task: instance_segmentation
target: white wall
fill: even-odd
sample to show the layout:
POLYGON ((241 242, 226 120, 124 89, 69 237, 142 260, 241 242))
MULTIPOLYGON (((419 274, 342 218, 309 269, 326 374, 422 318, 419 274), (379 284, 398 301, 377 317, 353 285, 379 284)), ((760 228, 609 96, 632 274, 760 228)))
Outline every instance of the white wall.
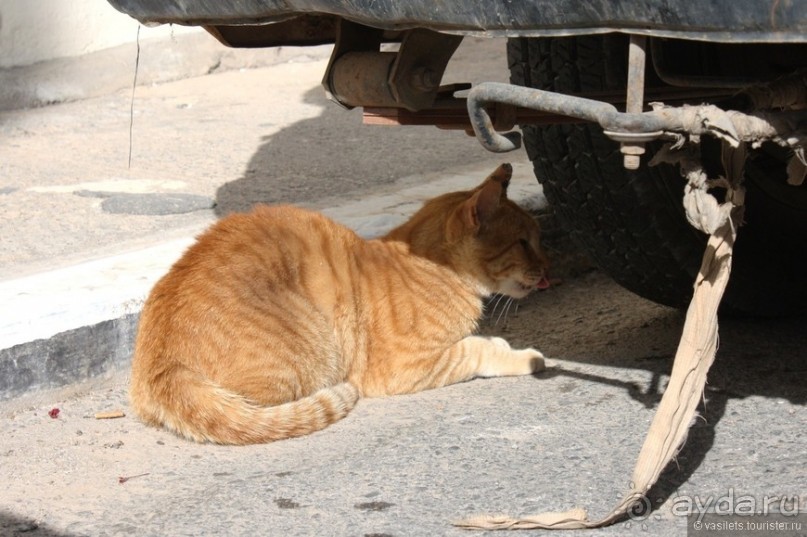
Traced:
MULTIPOLYGON (((45 60, 77 56, 134 41, 137 33, 137 21, 119 12, 104 0, 0 0, 0 68, 28 65, 45 60)), ((155 28, 141 27, 140 38, 165 37, 173 33, 201 32, 201 29, 165 25, 155 28)))

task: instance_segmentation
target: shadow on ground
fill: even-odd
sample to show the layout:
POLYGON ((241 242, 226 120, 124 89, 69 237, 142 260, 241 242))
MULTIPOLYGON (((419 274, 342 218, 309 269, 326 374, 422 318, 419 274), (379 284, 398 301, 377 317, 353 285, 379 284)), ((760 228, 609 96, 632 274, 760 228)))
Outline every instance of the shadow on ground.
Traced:
POLYGON ((747 320, 731 319, 722 321, 720 329, 720 347, 715 362, 710 370, 704 400, 698 408, 699 417, 690 429, 687 441, 673 464, 666 469, 648 495, 652 505, 659 505, 673 495, 685 483, 701 464, 715 441, 715 428, 723 417, 731 399, 757 396, 786 399, 793 404, 807 405, 807 385, 804 380, 807 369, 807 335, 803 328, 805 318, 771 320, 747 320))
MULTIPOLYGON (((363 125, 360 110, 347 111, 328 101, 319 87, 305 94, 305 102, 322 107, 322 114, 317 117, 300 121, 266 138, 251 159, 243 176, 220 187, 216 196, 216 214, 220 217, 233 212, 249 210, 255 203, 299 203, 304 200, 319 200, 337 196, 359 197, 368 186, 390 185, 402 177, 442 170, 459 164, 464 165, 492 159, 491 154, 484 150, 476 140, 459 131, 442 131, 432 127, 389 127, 363 125)), ((475 185, 476 177, 468 185, 475 185)))
MULTIPOLYGON (((368 184, 385 185, 409 175, 440 171, 458 165, 468 165, 483 161, 500 162, 502 157, 484 150, 478 142, 461 131, 448 131, 429 126, 386 127, 362 125, 360 109, 348 111, 327 100, 322 88, 316 87, 304 95, 304 102, 322 107, 322 113, 318 117, 301 121, 266 138, 254 155, 242 177, 224 185, 217 192, 216 215, 222 216, 235 211, 247 210, 255 203, 298 203, 302 200, 314 200, 338 196, 359 197, 368 184)), ((466 38, 454 55, 443 78, 443 83, 494 81, 503 82, 509 79, 504 40, 466 38)), ((468 184, 474 186, 478 177, 468 184)))
POLYGON ((54 530, 33 520, 19 517, 13 514, 4 511, 0 511, 0 535, 7 537, 71 537, 70 534, 54 530))
MULTIPOLYGON (((651 375, 648 381, 637 384, 610 369, 581 371, 567 366, 551 367, 537 375, 542 378, 565 377, 570 390, 587 383, 597 383, 621 389, 631 398, 650 410, 657 407, 667 382, 684 321, 684 312, 656 305, 630 294, 594 271, 546 293, 540 293, 522 301, 519 313, 499 324, 500 314, 495 311, 489 312, 490 325, 483 320, 483 332, 503 334, 516 346, 535 346, 550 356, 569 362, 629 370, 645 370, 651 375), (569 341, 577 342, 570 348, 569 341)), ((807 405, 807 385, 804 380, 807 369, 807 335, 803 317, 787 319, 720 319, 720 348, 708 376, 708 382, 703 401, 697 410, 699 417, 690 429, 688 439, 673 463, 668 466, 648 494, 651 507, 661 505, 678 491, 701 466, 716 440, 716 430, 732 400, 759 397, 785 400, 798 405, 807 405)))

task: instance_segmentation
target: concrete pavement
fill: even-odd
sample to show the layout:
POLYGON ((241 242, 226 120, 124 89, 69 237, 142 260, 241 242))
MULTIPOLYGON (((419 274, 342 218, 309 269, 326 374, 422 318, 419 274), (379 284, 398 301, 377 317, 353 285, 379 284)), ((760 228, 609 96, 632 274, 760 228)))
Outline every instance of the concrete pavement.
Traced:
MULTIPOLYGON (((362 400, 345 419, 314 435, 265 445, 242 447, 199 445, 141 424, 131 414, 126 399, 127 371, 74 393, 47 391, 0 405, 0 534, 15 536, 160 536, 169 535, 254 536, 462 536, 470 533, 450 526, 453 520, 480 513, 521 515, 584 506, 593 519, 607 513, 625 491, 634 462, 667 379, 682 320, 680 313, 642 301, 594 272, 523 300, 517 312, 489 314, 482 332, 505 337, 515 346, 536 346, 549 356, 547 371, 535 377, 480 380, 408 396, 362 400), (127 416, 110 420, 94 419, 95 413, 121 409, 127 416)), ((652 514, 599 530, 570 535, 649 535, 669 537, 686 535, 687 520, 679 509, 700 502, 754 501, 755 511, 767 501, 777 508, 807 501, 804 440, 806 391, 803 372, 807 343, 802 320, 773 323, 724 321, 721 326, 721 348, 706 395, 706 403, 683 451, 651 492, 652 514)))

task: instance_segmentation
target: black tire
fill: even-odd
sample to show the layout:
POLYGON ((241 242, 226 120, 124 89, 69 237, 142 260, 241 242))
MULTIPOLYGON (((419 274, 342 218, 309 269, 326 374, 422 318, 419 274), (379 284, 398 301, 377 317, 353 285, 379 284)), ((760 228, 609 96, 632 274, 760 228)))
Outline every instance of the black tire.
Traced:
MULTIPOLYGON (((597 124, 568 124, 546 126, 522 125, 524 144, 548 201, 571 236, 609 276, 630 291, 661 304, 684 309, 689 302, 707 237, 687 224, 681 204, 684 182, 675 166, 663 165, 651 168, 645 164, 653 152, 651 147, 638 171, 625 171, 618 145, 606 137, 597 124)), ((788 203, 793 187, 781 195, 771 195, 768 179, 784 186, 783 153, 770 156, 762 151, 747 163, 746 225, 739 231, 732 275, 723 303, 725 310, 744 314, 774 316, 804 311, 807 300, 807 286, 804 282, 804 263, 807 252, 807 203, 788 203)), ((507 41, 511 83, 565 93, 573 93, 624 88, 627 42, 623 35, 531 39, 518 38, 507 41)))

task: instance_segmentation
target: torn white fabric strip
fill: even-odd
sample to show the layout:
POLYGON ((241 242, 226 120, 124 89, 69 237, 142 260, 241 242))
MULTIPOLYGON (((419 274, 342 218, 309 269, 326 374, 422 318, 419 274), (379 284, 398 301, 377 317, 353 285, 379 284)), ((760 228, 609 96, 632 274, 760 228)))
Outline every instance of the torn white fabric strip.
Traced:
MULTIPOLYGON (((734 243, 742 211, 732 211, 734 205, 730 201, 722 205, 714 203, 701 218, 688 218, 714 222, 694 287, 694 293, 688 309, 682 335, 674 360, 670 381, 663 395, 634 468, 630 489, 619 504, 606 516, 596 521, 590 521, 585 511, 579 508, 560 513, 552 512, 516 518, 505 516, 477 516, 454 523, 458 526, 467 529, 493 530, 498 529, 581 529, 605 526, 624 518, 632 508, 641 502, 661 473, 682 447, 704 391, 707 373, 714 360, 718 344, 718 308, 730 276, 734 243)), ((701 168, 685 151, 679 155, 683 173, 688 177, 690 186, 707 196, 705 182, 700 180, 701 168)), ((742 200, 743 187, 737 186, 742 175, 728 178, 729 200, 742 200)), ((738 175, 742 173, 742 166, 736 166, 738 175)))
POLYGON ((694 295, 688 310, 682 336, 675 358, 670 381, 660 403, 637 461, 632 478, 633 486, 610 514, 597 521, 589 521, 583 508, 561 513, 546 513, 517 518, 502 516, 479 516, 456 522, 457 526, 469 529, 491 530, 496 529, 578 529, 599 527, 613 523, 626 515, 633 505, 641 500, 682 446, 704 390, 707 374, 716 354, 718 338, 718 326, 717 311, 730 274, 733 248, 737 227, 728 221, 712 235, 707 244, 700 271, 695 283, 694 295))

